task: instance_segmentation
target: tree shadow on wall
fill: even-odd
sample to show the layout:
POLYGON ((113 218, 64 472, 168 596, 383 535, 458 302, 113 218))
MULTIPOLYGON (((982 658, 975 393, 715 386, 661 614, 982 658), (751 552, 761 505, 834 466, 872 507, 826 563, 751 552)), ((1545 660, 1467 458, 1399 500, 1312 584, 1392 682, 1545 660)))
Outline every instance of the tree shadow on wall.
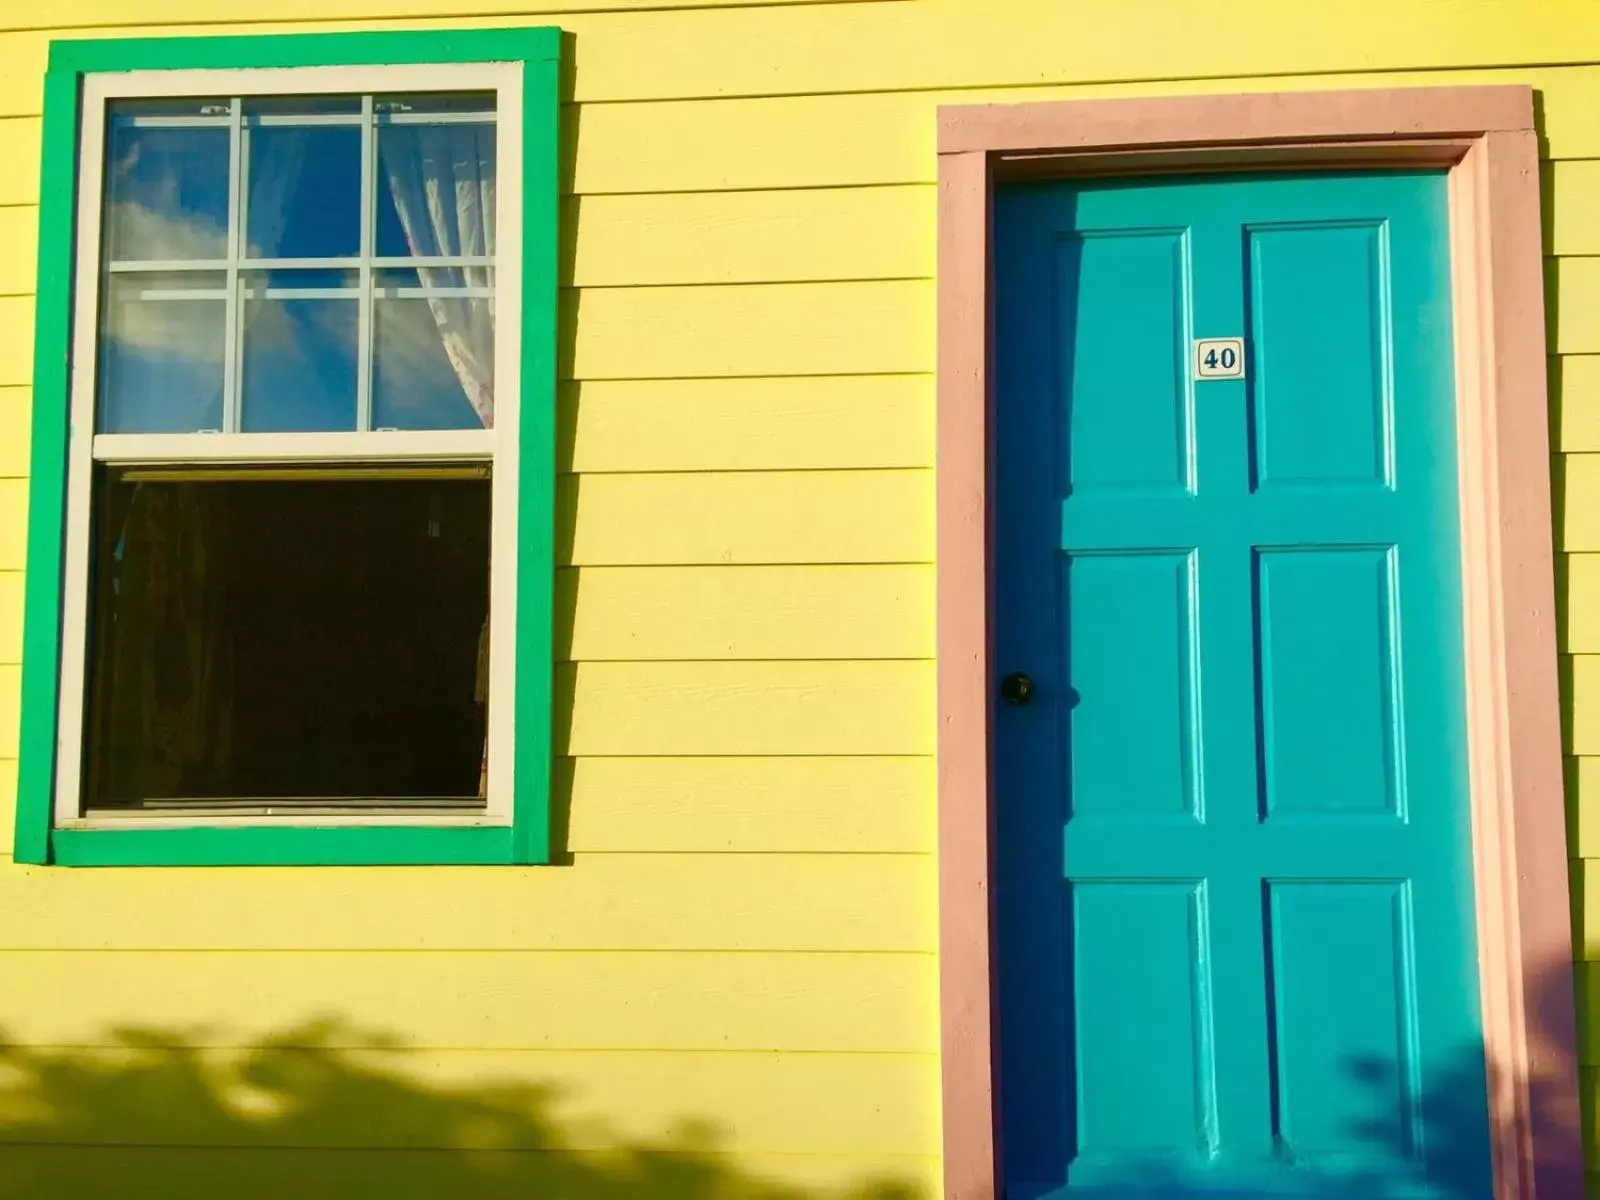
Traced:
POLYGON ((455 1085, 424 1082, 406 1072, 406 1061, 427 1055, 333 1019, 289 1028, 253 1050, 219 1051, 196 1046, 194 1034, 151 1028, 116 1029, 113 1046, 93 1049, 0 1046, 0 1199, 158 1197, 168 1200, 305 1200, 378 1196, 391 1200, 456 1197, 485 1200, 919 1200, 927 1192, 918 1181, 882 1178, 834 1188, 806 1188, 761 1178, 737 1164, 716 1126, 689 1120, 661 1141, 620 1138, 590 1122, 565 1124, 556 1117, 561 1088, 522 1080, 455 1085))
MULTIPOLYGON (((507 1079, 454 1084, 425 1081, 407 1066, 429 1054, 332 1018, 291 1027, 246 1051, 215 1050, 204 1031, 121 1028, 96 1049, 0 1046, 0 1199, 154 1197, 170 1200, 342 1200, 373 1195, 395 1200, 449 1197, 501 1200, 930 1200, 928 1179, 877 1177, 834 1187, 804 1187, 760 1176, 731 1155, 724 1133, 708 1122, 685 1121, 669 1136, 654 1140, 623 1137, 593 1121, 575 1122, 558 1115, 565 1098, 559 1085, 507 1079)), ((1071 1200, 1485 1200, 1488 1139, 1481 1122, 1484 1077, 1481 1051, 1472 1046, 1422 1084, 1420 1133, 1429 1166, 1424 1180, 1388 1170, 1396 1148, 1393 1122, 1385 1120, 1401 1090, 1389 1064, 1362 1060, 1347 1066, 1359 1113, 1348 1127, 1369 1161, 1336 1173, 1295 1170, 1250 1186, 1235 1180, 1226 1187, 1160 1164, 1140 1163, 1072 1186, 1071 1200)), ((1531 1099, 1537 1122, 1575 1149, 1580 1118, 1571 1101, 1571 971, 1557 967, 1542 975, 1532 1008, 1546 1072, 1533 1080, 1531 1099)), ((1575 1157, 1547 1165, 1543 1194, 1563 1200, 1584 1195, 1583 1163, 1575 1157)))

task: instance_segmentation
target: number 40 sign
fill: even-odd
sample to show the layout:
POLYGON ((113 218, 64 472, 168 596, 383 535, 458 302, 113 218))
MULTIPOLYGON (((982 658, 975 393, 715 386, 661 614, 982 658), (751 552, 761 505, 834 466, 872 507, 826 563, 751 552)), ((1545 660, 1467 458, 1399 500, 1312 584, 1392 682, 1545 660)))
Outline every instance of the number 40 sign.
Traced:
POLYGON ((1221 339, 1195 339, 1195 373, 1196 379, 1239 379, 1245 376, 1245 347, 1243 338, 1225 338, 1221 339))

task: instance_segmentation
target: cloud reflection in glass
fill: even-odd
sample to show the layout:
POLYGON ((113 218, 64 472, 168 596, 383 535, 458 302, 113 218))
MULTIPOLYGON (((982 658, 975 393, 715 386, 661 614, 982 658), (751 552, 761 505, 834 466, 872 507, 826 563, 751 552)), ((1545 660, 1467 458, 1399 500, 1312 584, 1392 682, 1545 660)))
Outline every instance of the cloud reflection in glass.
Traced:
POLYGON ((225 346, 225 275, 219 272, 121 274, 111 277, 105 290, 101 337, 99 430, 114 433, 172 433, 221 428, 225 346))
POLYGON ((251 272, 243 276, 243 336, 241 429, 246 432, 299 432, 356 430, 358 297, 356 272, 326 270, 251 272))
MULTIPOLYGON (((378 124, 372 129, 376 177, 366 218, 361 211, 362 128, 358 125, 252 124, 265 110, 258 101, 245 104, 242 226, 230 261, 229 101, 178 101, 151 123, 147 106, 112 114, 108 128, 105 245, 100 342, 98 432, 161 433, 222 429, 232 408, 242 432, 305 432, 358 429, 363 279, 371 282, 371 427, 415 430, 492 428, 494 401, 494 303, 495 137, 492 123, 378 124), (376 261, 359 270, 362 219, 373 223, 376 261), (236 313, 236 371, 226 370, 229 312, 236 313), (349 268, 294 267, 292 260, 347 259, 349 268), (379 265, 384 258, 426 260, 405 269, 379 265), (237 390, 233 407, 224 394, 229 378, 237 390), (236 274, 238 291, 229 299, 228 274, 236 274)), ((457 114, 493 106, 475 97, 455 100, 457 114)), ((273 123, 295 115, 281 99, 271 104, 273 123)), ((312 100, 307 111, 334 112, 325 101, 312 100)))
POLYGON ((133 125, 131 117, 112 117, 107 132, 105 240, 108 258, 117 261, 219 260, 226 257, 229 201, 229 134, 226 126, 176 127, 145 127, 133 125))

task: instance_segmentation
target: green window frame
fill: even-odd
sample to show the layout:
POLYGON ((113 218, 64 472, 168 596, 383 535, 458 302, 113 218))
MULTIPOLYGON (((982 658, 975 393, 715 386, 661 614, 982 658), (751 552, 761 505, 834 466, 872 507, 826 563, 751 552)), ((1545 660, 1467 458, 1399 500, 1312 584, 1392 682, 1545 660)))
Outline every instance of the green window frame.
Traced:
POLYGON ((14 859, 19 863, 73 866, 472 865, 549 863, 552 856, 551 790, 559 200, 559 126, 562 32, 555 27, 52 41, 45 81, 18 786, 14 859), (400 824, 202 824, 148 828, 58 827, 55 811, 62 658, 79 145, 83 81, 98 73, 324 67, 418 66, 474 63, 521 65, 521 266, 516 496, 515 670, 512 685, 515 748, 509 823, 466 825, 400 824))

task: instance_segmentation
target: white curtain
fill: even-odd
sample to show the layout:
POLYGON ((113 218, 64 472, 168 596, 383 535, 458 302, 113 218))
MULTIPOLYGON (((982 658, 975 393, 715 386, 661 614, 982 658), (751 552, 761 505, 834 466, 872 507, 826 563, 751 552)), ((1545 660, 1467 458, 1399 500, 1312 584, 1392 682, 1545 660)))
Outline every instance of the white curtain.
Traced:
MULTIPOLYGON (((389 126, 381 132, 381 158, 390 193, 411 255, 419 257, 448 256, 488 257, 494 254, 495 173, 492 126, 452 125, 389 126)), ((441 344, 467 400, 485 429, 494 426, 494 305, 492 296, 435 296, 427 301, 441 344)), ((417 269, 424 288, 491 288, 492 268, 422 266, 417 269)))
POLYGON ((277 258, 287 221, 289 197, 298 189, 308 148, 310 130, 280 127, 269 130, 248 129, 251 172, 247 184, 246 229, 240 233, 247 241, 247 255, 256 258, 277 258))

